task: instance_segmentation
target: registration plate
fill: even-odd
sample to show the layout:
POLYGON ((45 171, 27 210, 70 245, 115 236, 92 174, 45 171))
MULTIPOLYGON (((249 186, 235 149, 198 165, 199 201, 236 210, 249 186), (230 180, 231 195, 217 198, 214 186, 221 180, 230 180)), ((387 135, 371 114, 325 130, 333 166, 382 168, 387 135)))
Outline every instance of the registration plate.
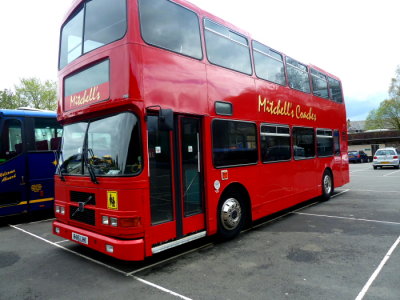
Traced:
POLYGON ((72 235, 72 240, 82 243, 87 245, 88 243, 88 237, 86 236, 81 235, 73 232, 72 235))
POLYGON ((384 161, 386 162, 381 162, 381 164, 389 164, 389 162, 388 162, 384 161))

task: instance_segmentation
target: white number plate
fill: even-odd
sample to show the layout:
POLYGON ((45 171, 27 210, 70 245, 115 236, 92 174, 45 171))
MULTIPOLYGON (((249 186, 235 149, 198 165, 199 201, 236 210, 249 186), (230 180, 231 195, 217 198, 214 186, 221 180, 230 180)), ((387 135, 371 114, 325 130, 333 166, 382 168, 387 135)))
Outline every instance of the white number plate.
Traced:
POLYGON ((88 238, 89 237, 85 236, 72 232, 72 240, 82 243, 87 245, 88 243, 88 238))

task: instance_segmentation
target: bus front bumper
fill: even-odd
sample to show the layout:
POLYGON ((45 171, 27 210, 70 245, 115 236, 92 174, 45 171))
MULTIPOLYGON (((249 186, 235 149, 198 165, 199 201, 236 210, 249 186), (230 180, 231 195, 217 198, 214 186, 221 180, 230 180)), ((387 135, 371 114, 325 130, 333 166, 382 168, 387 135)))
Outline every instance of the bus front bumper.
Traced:
POLYGON ((135 261, 144 260, 144 243, 143 239, 127 240, 119 240, 69 225, 54 220, 53 225, 53 234, 90 248, 118 259, 130 261, 135 261))

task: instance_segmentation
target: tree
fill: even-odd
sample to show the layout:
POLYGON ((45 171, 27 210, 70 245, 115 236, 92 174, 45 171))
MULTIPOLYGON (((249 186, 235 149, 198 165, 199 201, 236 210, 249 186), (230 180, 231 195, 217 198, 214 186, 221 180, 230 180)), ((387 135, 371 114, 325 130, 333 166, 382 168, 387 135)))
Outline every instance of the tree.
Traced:
POLYGON ((0 91, 0 109, 12 109, 16 108, 15 103, 15 96, 12 91, 6 89, 2 91, 0 91))
POLYGON ((400 65, 398 65, 396 70, 394 79, 392 77, 391 84, 389 90, 389 94, 391 98, 400 98, 400 65))
POLYGON ((396 70, 395 77, 391 79, 391 84, 389 90, 389 95, 391 98, 380 103, 380 106, 376 109, 371 111, 368 116, 366 122, 366 129, 375 129, 392 128, 400 130, 400 66, 398 66, 396 70))
POLYGON ((25 106, 33 108, 51 110, 56 110, 57 106, 57 87, 55 82, 47 80, 43 84, 38 78, 27 78, 21 80, 19 85, 15 86, 15 97, 25 106))

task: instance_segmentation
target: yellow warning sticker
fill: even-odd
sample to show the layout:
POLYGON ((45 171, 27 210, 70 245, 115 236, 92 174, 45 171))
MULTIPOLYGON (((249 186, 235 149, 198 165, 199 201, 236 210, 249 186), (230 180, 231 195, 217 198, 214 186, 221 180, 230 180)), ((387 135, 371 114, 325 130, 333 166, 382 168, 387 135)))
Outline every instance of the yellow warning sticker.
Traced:
POLYGON ((118 192, 116 191, 107 191, 107 207, 108 209, 112 209, 117 210, 118 208, 118 192))

